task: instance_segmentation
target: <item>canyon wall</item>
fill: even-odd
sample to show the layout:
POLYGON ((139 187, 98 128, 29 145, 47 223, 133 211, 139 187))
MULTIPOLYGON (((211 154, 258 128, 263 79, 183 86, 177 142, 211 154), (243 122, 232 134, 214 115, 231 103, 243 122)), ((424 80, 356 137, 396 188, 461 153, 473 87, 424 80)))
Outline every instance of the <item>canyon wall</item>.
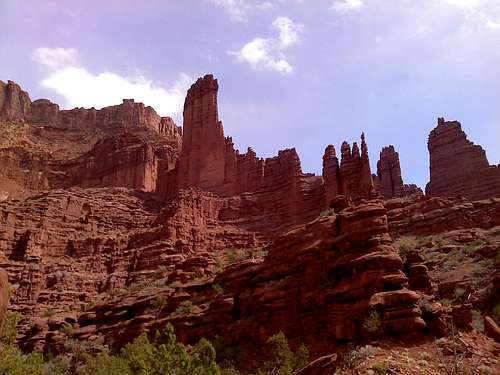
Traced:
POLYGON ((481 199, 489 197, 500 197, 500 165, 489 165, 485 152, 482 147, 469 141, 459 122, 455 121, 446 121, 439 117, 437 127, 430 132, 428 143, 428 148, 430 156, 430 181, 426 187, 426 194, 432 196, 462 196, 472 199, 481 199))
POLYGON ((13 82, 6 83, 0 82, 0 163, 5 167, 0 172, 0 190, 3 196, 25 196, 41 190, 63 188, 74 186, 89 187, 108 187, 119 186, 150 191, 161 190, 162 177, 175 167, 181 145, 182 130, 168 117, 160 117, 153 109, 131 99, 124 99, 122 104, 103 108, 102 110, 77 108, 70 110, 60 110, 58 105, 42 98, 31 102, 29 95, 13 82))

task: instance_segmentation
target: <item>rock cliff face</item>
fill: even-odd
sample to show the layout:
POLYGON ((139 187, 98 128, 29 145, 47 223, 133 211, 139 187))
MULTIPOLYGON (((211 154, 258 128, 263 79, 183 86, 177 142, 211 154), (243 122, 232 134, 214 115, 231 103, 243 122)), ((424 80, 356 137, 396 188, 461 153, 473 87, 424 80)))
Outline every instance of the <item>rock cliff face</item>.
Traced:
POLYGON ((176 188, 167 188, 167 193, 190 187, 197 187, 227 197, 238 197, 244 201, 251 201, 256 212, 260 211, 271 216, 281 216, 288 226, 300 223, 315 217, 325 205, 321 178, 302 173, 299 156, 294 149, 281 150, 275 158, 259 159, 250 147, 245 155, 234 149, 232 138, 224 136, 223 126, 218 117, 217 98, 218 84, 211 74, 197 80, 188 91, 184 108, 184 121, 182 149, 176 174, 168 180, 170 184, 175 184, 176 188))
POLYGON ((314 353, 325 353, 339 343, 371 335, 363 327, 363 323, 373 310, 380 316, 380 329, 388 334, 420 331, 425 325, 417 305, 420 297, 414 292, 404 289, 407 279, 402 271, 403 263, 391 245, 384 208, 379 202, 346 209, 336 216, 325 217, 293 230, 276 238, 268 248, 268 255, 265 259, 247 261, 228 268, 214 279, 174 289, 165 288, 162 293, 169 302, 154 316, 151 312, 150 296, 146 293, 128 300, 127 324, 123 324, 121 313, 125 305, 106 302, 94 307, 80 319, 80 329, 74 333, 83 338, 98 331, 107 337, 119 338, 125 341, 141 330, 153 330, 158 325, 171 321, 175 326, 177 334, 183 341, 192 342, 201 336, 211 337, 215 331, 227 344, 235 343, 254 352, 271 335, 282 330, 296 347, 303 340, 314 353), (186 300, 190 300, 196 308, 179 315, 176 309, 186 300), (213 284, 219 285, 224 292, 214 292, 213 284))
POLYGON ((440 117, 437 127, 432 130, 429 136, 428 145, 430 157, 430 181, 426 187, 426 194, 432 196, 464 196, 470 199, 478 199, 500 196, 500 165, 489 165, 485 152, 479 145, 475 145, 467 139, 466 134, 462 131, 460 122, 454 121, 445 121, 440 117))
MULTIPOLYGON (((188 91, 184 109, 184 128, 182 132, 169 117, 159 117, 153 109, 131 100, 99 110, 85 109, 62 110, 48 100, 32 100, 13 81, 0 86, 0 321, 6 306, 6 271, 11 288, 10 309, 23 313, 20 342, 25 349, 49 349, 56 354, 64 351, 66 323, 72 327, 71 337, 99 344, 123 345, 142 332, 153 332, 171 321, 181 341, 191 343, 203 336, 213 338, 216 334, 228 345, 239 345, 256 357, 270 335, 283 330, 295 349, 303 340, 314 356, 326 354, 344 344, 398 335, 401 340, 424 331, 439 335, 446 333, 443 308, 432 297, 452 298, 458 283, 438 276, 436 263, 456 253, 456 248, 444 257, 432 255, 434 244, 439 252, 447 250, 433 239, 453 230, 450 241, 473 241, 472 232, 493 239, 473 252, 468 244, 471 265, 486 253, 481 263, 488 278, 469 284, 492 289, 490 295, 470 289, 480 309, 491 311, 497 298, 498 273, 492 266, 499 240, 500 204, 495 177, 499 167, 489 166, 482 149, 467 141, 458 123, 440 123, 430 136, 431 176, 430 191, 447 195, 456 184, 456 194, 490 198, 474 201, 461 197, 425 197, 416 186, 403 184, 398 154, 391 145, 382 150, 376 176, 371 174, 365 137, 361 134, 361 146, 342 143, 340 161, 332 144, 324 150, 322 177, 303 173, 296 149, 281 150, 276 157, 260 159, 251 148, 241 155, 230 137, 225 137, 217 106, 218 82, 210 75, 200 78, 188 91), (415 246, 402 259, 395 248, 407 249, 410 236, 415 236, 415 246), (457 163, 464 163, 464 169, 479 183, 466 181, 457 163)), ((473 277, 480 272, 470 269, 466 275, 473 277)))
POLYGON ((0 173, 0 189, 3 195, 25 196, 44 189, 67 188, 72 186, 91 187, 105 187, 120 186, 151 191, 160 190, 164 187, 158 187, 164 175, 174 168, 180 151, 182 131, 174 123, 171 118, 158 116, 154 110, 132 100, 124 100, 121 105, 104 108, 100 110, 79 108, 71 110, 60 110, 56 104, 44 99, 31 102, 27 93, 21 90, 19 86, 10 81, 7 85, 1 82, 0 109, 0 162, 3 167, 0 173))
POLYGON ((412 184, 408 185, 403 183, 399 158, 399 154, 395 151, 394 146, 391 145, 383 148, 380 153, 380 158, 377 164, 377 174, 372 176, 375 190, 379 192, 383 197, 387 199, 405 196, 415 194, 423 194, 420 188, 412 184))
POLYGON ((352 151, 350 146, 347 142, 343 142, 341 149, 341 158, 340 165, 335 150, 332 145, 327 146, 323 158, 323 177, 328 204, 336 195, 344 195, 354 199, 369 199, 374 197, 374 188, 369 163, 368 150, 364 134, 361 134, 361 154, 356 141, 352 147, 352 151))
POLYGON ((20 86, 13 81, 9 81, 6 83, 0 80, 0 119, 12 120, 23 119, 29 115, 31 102, 30 98, 27 92, 21 90, 20 86))

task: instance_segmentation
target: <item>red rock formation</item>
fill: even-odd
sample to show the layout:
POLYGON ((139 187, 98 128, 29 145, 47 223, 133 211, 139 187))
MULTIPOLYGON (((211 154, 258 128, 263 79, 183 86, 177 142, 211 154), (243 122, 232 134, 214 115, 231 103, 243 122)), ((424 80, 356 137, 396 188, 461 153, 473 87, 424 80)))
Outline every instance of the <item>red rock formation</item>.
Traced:
POLYGON ((428 143, 430 158, 430 181, 426 187, 426 194, 432 196, 464 196, 473 200, 491 197, 500 197, 500 165, 489 165, 485 152, 482 147, 469 141, 461 128, 461 124, 456 121, 446 121, 439 117, 437 127, 430 132, 428 143))
POLYGON ((384 201, 384 204, 388 211, 388 216, 390 231, 395 234, 405 234, 410 233, 423 235, 428 234, 440 233, 460 229, 472 228, 476 227, 481 228, 490 228, 500 224, 500 198, 494 198, 471 202, 464 198, 449 198, 415 196, 384 201))
POLYGON ((89 187, 120 186, 162 192, 165 175, 175 168, 181 143, 182 130, 168 117, 159 117, 153 109, 131 99, 124 100, 121 105, 106 107, 100 110, 78 108, 70 110, 59 110, 58 106, 45 99, 37 100, 31 103, 29 96, 10 80, 8 85, 1 84, 0 117, 4 122, 0 124, 0 162, 4 167, 0 172, 0 189, 3 195, 24 196, 40 190, 74 186, 89 187), (5 122, 12 119, 23 120, 20 122, 5 122))
POLYGON ((0 80, 0 119, 13 120, 25 119, 30 113, 30 109, 31 101, 27 92, 21 90, 20 86, 14 82, 9 80, 7 84, 0 80))
POLYGON ((229 343, 237 342, 241 346, 255 351, 272 334, 282 330, 295 348, 302 340, 316 354, 325 353, 338 343, 371 335, 362 327, 371 310, 378 311, 380 328, 387 333, 417 332, 425 326, 417 306, 419 295, 402 288, 408 282, 402 271, 402 261, 390 245, 384 208, 378 202, 343 210, 339 215, 322 218, 280 236, 268 247, 269 255, 263 260, 248 261, 227 269, 213 281, 223 288, 222 294, 216 295, 211 287, 213 282, 197 283, 175 290, 166 288, 161 291, 169 302, 157 317, 149 313, 151 295, 100 304, 79 319, 81 328, 74 333, 81 338, 87 337, 89 329, 120 341, 115 343, 125 342, 142 330, 152 330, 168 321, 175 325, 177 334, 183 341, 191 342, 202 336, 209 337, 216 333, 229 343), (197 308, 180 316, 174 313, 182 301, 190 299, 197 308), (128 312, 126 325, 121 315, 125 308, 128 312))
POLYGON ((325 149, 325 153, 323 157, 323 177, 328 204, 337 195, 345 195, 354 199, 369 199, 374 197, 374 190, 371 172, 370 171, 368 152, 364 134, 362 134, 361 155, 356 142, 353 144, 352 151, 348 143, 344 141, 341 148, 341 160, 340 165, 336 156, 334 147, 330 145, 325 149))
POLYGON ((394 146, 391 145, 383 148, 380 153, 380 158, 377 164, 377 175, 372 175, 375 190, 380 193, 383 197, 387 199, 405 196, 415 194, 424 194, 420 188, 413 184, 408 185, 403 183, 399 158, 399 154, 395 151, 394 146))
POLYGON ((328 145, 325 150, 323 158, 323 168, 322 173, 326 194, 326 200, 329 204, 337 195, 343 195, 339 162, 336 153, 335 149, 333 145, 328 145))
POLYGON ((387 147, 384 147, 380 153, 380 158, 377 164, 377 181, 378 189, 385 198, 399 197, 403 195, 403 180, 401 176, 401 172, 399 158, 399 154, 395 151, 394 146, 391 145, 387 147))
MULTIPOLYGON (((225 196, 241 196, 235 199, 252 201, 252 211, 271 214, 276 211, 282 220, 277 225, 289 225, 299 224, 316 216, 324 206, 324 194, 321 184, 321 178, 302 172, 299 158, 294 148, 280 151, 277 157, 263 159, 258 157, 250 147, 245 155, 236 151, 231 137, 224 137, 223 127, 218 117, 217 98, 218 84, 212 75, 206 75, 191 86, 187 95, 184 108, 184 124, 182 150, 179 160, 175 182, 177 189, 169 187, 165 190, 174 194, 179 188, 198 187, 225 196)), ((173 175, 165 179, 171 184, 174 183, 173 175)))

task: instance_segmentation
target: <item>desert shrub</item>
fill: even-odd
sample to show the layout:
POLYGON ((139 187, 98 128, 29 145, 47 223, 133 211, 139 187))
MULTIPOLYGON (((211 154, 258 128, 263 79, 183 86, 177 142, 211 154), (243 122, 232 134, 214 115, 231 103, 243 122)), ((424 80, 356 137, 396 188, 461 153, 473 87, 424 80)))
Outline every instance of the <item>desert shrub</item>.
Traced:
POLYGON ((376 375, 383 375, 387 374, 388 368, 388 363, 384 362, 380 362, 372 365, 372 369, 376 375))
POLYGON ((195 306, 194 305, 191 301, 187 300, 185 301, 183 301, 176 309, 173 313, 174 316, 177 316, 191 313, 192 312, 195 310, 195 306))
POLYGON ((441 299, 440 301, 441 305, 447 307, 447 306, 451 306, 452 302, 451 300, 444 298, 446 299, 441 299))
POLYGON ((158 267, 158 272, 161 277, 166 277, 166 276, 168 272, 167 267, 163 265, 162 265, 158 267))
POLYGON ((72 375, 71 368, 71 360, 67 357, 59 356, 55 358, 48 357, 43 367, 43 371, 44 375, 72 375))
POLYGON ((223 294, 223 289, 220 284, 217 283, 212 285, 212 289, 218 294, 223 294))
POLYGON ((54 309, 50 308, 45 311, 44 310, 43 317, 50 317, 54 315, 55 315, 56 311, 54 309))
POLYGON ((238 364, 243 362, 246 356, 245 350, 238 344, 230 343, 227 342, 222 338, 216 335, 212 342, 214 347, 216 351, 216 359, 218 363, 222 366, 223 370, 227 369, 228 375, 232 369, 234 369, 234 366, 238 364))
POLYGON ((484 323, 482 314, 478 311, 474 311, 476 310, 472 311, 472 325, 475 331, 482 332, 484 331, 484 323))
POLYGON ((15 346, 4 347, 0 352, 0 375, 44 375, 43 369, 44 365, 43 356, 39 353, 24 354, 15 346))
POLYGON ((374 333, 380 332, 382 327, 381 322, 380 316, 378 312, 374 310, 373 309, 365 319, 363 323, 363 326, 367 332, 374 333))
POLYGON ((89 356, 83 365, 80 366, 76 371, 76 375, 132 375, 132 372, 128 365, 126 360, 118 356, 112 356, 105 352, 100 353, 94 357, 89 356))
POLYGON ((454 296, 455 300, 459 300, 462 299, 465 294, 465 290, 463 288, 457 287, 454 291, 454 296))
POLYGON ((319 217, 324 217, 331 216, 335 214, 335 210, 332 208, 328 208, 330 209, 325 210, 321 212, 320 211, 319 217))
POLYGON ((294 371, 304 367, 308 363, 309 352, 303 343, 295 353, 289 348, 286 337, 282 332, 281 332, 269 337, 266 344, 270 347, 271 353, 271 359, 265 362, 257 371, 256 375, 265 375, 269 374, 284 375, 291 375, 294 371))
POLYGON ((258 248, 253 250, 252 249, 251 255, 252 253, 252 258, 262 258, 267 256, 268 255, 268 251, 264 249, 260 249, 258 248))
POLYGON ((167 304, 167 299, 165 296, 161 295, 158 296, 153 299, 149 301, 151 306, 159 311, 161 311, 167 304))
POLYGON ((370 345, 365 345, 367 346, 352 349, 343 355, 340 367, 344 370, 350 370, 351 372, 360 365, 368 358, 375 353, 375 348, 370 345))
POLYGON ((195 346, 191 355, 191 359, 190 363, 188 367, 188 373, 195 375, 220 375, 220 369, 215 360, 216 358, 216 352, 214 348, 210 342, 203 337, 195 346))
POLYGON ((243 249, 240 249, 232 248, 226 251, 226 259, 228 264, 232 264, 240 262, 240 261, 248 259, 251 254, 243 249))
POLYGON ((1 333, 0 338, 0 342, 8 346, 14 345, 16 342, 18 337, 18 333, 17 326, 21 319, 21 313, 12 311, 7 311, 0 331, 1 333))
POLYGON ((411 247, 407 244, 404 243, 399 245, 399 252, 402 254, 404 254, 410 251, 411 249, 411 247))
POLYGON ((294 358, 294 368, 296 369, 300 369, 304 367, 308 364, 309 358, 309 351, 303 342, 299 347, 295 353, 294 358))
POLYGON ((74 333, 74 329, 72 325, 68 323, 64 323, 59 329, 60 332, 63 333, 69 337, 72 337, 74 333))
POLYGON ((492 317, 495 321, 496 323, 500 325, 500 302, 496 304, 496 305, 492 310, 492 317))

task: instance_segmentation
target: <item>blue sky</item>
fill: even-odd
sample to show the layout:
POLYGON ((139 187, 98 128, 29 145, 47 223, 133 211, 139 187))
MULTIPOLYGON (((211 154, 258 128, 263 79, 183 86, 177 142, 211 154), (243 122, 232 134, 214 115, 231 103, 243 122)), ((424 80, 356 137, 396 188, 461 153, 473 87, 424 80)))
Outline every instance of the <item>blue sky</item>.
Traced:
POLYGON ((331 142, 338 150, 342 141, 357 141, 362 130, 366 133, 373 170, 381 147, 393 143, 400 155, 404 180, 424 186, 428 179, 427 137, 439 116, 459 120, 471 140, 484 146, 491 165, 500 162, 500 0, 260 0, 98 1, 0 0, 0 51, 0 79, 17 81, 33 98, 49 98, 65 108, 112 105, 129 96, 153 106, 160 114, 173 116, 180 125, 185 90, 196 77, 212 72, 219 80, 219 108, 226 134, 231 136, 242 152, 250 145, 262 157, 275 156, 279 149, 296 146, 305 172, 320 173, 324 147, 331 142))

